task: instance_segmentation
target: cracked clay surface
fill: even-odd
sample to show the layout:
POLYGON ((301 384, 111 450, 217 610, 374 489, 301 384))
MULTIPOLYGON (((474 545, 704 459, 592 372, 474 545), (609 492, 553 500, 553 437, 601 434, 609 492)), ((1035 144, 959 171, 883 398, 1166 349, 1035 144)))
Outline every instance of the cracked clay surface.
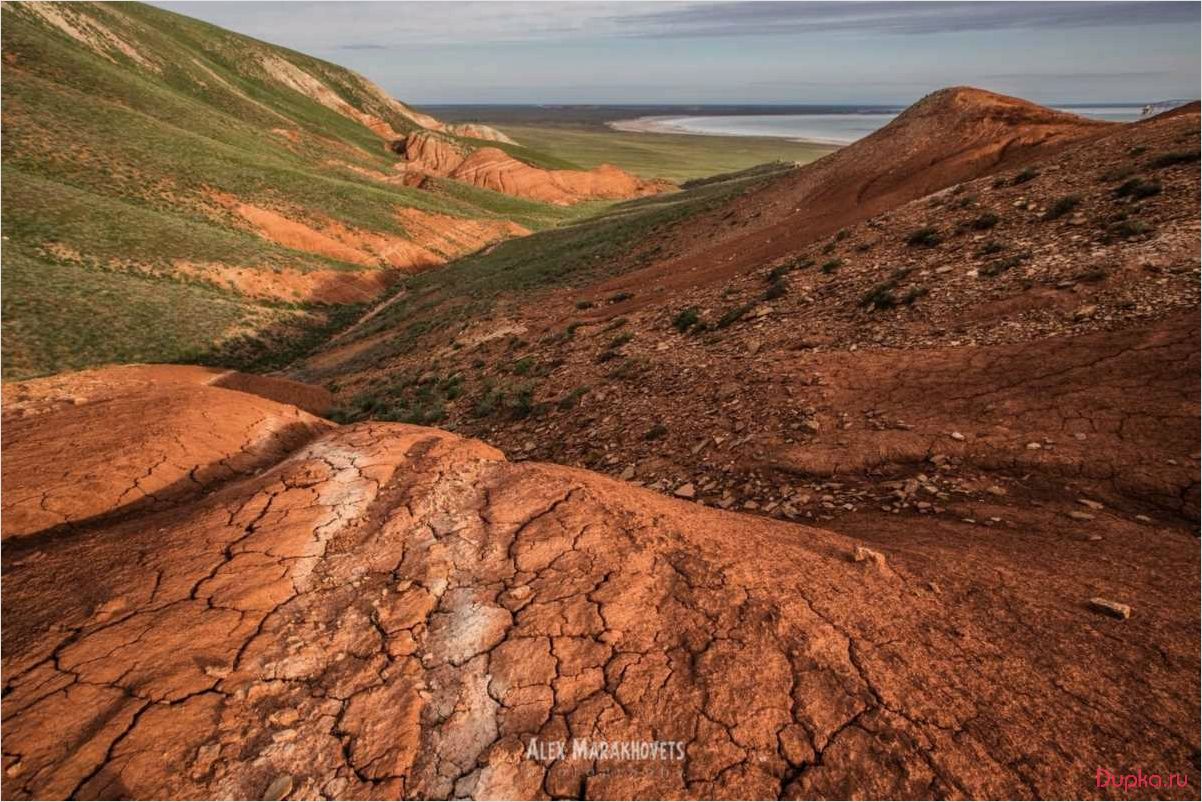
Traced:
POLYGON ((853 561, 858 539, 822 529, 692 505, 586 471, 529 462, 512 464, 488 445, 436 430, 385 422, 336 427, 284 404, 206 384, 183 382, 101 394, 5 425, 5 519, 25 522, 7 533, 3 555, 3 793, 6 798, 289 798, 990 797, 1093 797, 1096 768, 1184 771, 1198 777, 1198 542, 1182 530, 1133 526, 1122 533, 1156 564, 1125 571, 1117 551, 1102 558, 1014 533, 975 552, 961 538, 934 536, 921 519, 893 523, 895 539, 873 543, 885 559, 853 561), (11 456, 99 418, 109 434, 43 458, 48 476, 102 473, 114 486, 72 512, 71 525, 40 515, 41 499, 9 490, 11 456), (682 741, 683 758, 645 761, 528 757, 530 741, 682 741), (186 475, 191 463, 222 464, 253 451, 255 464, 213 476, 202 488, 106 516, 129 502, 119 483, 147 492, 157 459, 186 475), (1083 599, 1120 580, 1141 592, 1134 617, 1120 622, 1090 612, 1083 599), (125 431, 147 419, 147 403, 156 405, 158 425, 139 465, 125 431), (293 439, 257 449, 266 428, 294 425, 293 439), (219 406, 219 419, 192 420, 219 406))

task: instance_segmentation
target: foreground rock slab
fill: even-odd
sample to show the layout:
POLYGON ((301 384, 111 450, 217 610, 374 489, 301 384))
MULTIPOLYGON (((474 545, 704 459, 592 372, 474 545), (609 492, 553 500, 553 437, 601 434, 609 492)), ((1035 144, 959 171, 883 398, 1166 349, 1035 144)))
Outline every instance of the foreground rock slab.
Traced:
MULTIPOLYGON (((8 798, 280 798, 1001 797, 1094 796, 1097 768, 1153 767, 1190 772, 1198 750, 1197 542, 1162 542, 1157 566, 1177 565, 1139 598, 1140 616, 1121 622, 1097 615, 1040 577, 1031 553, 992 545, 984 583, 965 573, 962 543, 936 561, 907 548, 889 549, 887 573, 848 560, 860 543, 834 532, 708 509, 583 471, 534 463, 513 464, 487 445, 433 429, 377 423, 314 428, 304 442, 255 474, 232 475, 168 504, 8 537, 3 553, 3 793, 8 798), (648 759, 628 759, 632 743, 648 759)), ((1097 589, 1129 580, 1084 558, 1077 582, 1097 589)), ((273 411, 279 402, 197 384, 196 392, 219 392, 273 411)), ((6 431, 5 453, 21 444, 6 431)))

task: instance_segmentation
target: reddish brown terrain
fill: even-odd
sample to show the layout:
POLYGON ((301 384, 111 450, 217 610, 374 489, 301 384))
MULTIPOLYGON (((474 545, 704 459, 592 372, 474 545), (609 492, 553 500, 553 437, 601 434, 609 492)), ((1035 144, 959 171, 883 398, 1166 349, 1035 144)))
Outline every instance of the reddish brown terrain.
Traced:
POLYGON ((333 391, 285 379, 183 367, 125 366, 4 385, 3 794, 6 798, 1198 798, 1200 712, 1198 106, 1129 126, 1095 123, 977 90, 936 92, 878 134, 704 213, 654 230, 591 285, 510 296, 451 336, 433 326, 416 348, 368 362, 354 331, 292 371, 333 391), (437 386, 457 375, 439 429, 375 420, 334 424, 363 412, 356 399, 437 386), (1188 787, 1099 788, 1099 771, 1185 776, 1188 787), (599 744, 672 742, 655 760, 632 760, 594 750, 599 744))
MULTIPOLYGON (((244 411, 242 436, 213 445, 208 427, 182 422, 175 450, 146 446, 175 465, 232 463, 202 489, 148 506, 96 505, 63 524, 9 535, 4 548, 4 793, 7 798, 716 797, 1094 797, 1097 768, 1181 771, 1197 777, 1197 541, 1172 523, 1138 521, 1108 507, 1076 506, 1099 522, 1089 527, 1060 517, 1055 504, 1002 496, 972 506, 985 528, 904 517, 838 532, 703 508, 570 467, 509 462, 492 447, 431 429, 379 423, 332 428, 285 404, 184 376, 140 388, 137 367, 24 384, 4 423, 14 443, 67 431, 90 455, 114 457, 114 482, 139 478, 119 463, 164 392, 185 405, 244 411), (527 758, 530 740, 681 741, 684 759, 641 761, 527 758), (241 462, 264 438, 262 422, 283 418, 309 424, 287 455, 241 462), (1110 618, 1089 605, 1098 596, 1134 606, 1130 620, 1110 618), (9 414, 26 426, 13 438, 9 414), (1077 532, 1106 531, 1096 543, 1077 532)), ((72 453, 46 453, 40 469, 83 484, 95 469, 72 453)), ((42 506, 30 497, 6 510, 6 517, 42 506)), ((5 487, 26 468, 5 459, 5 487)))
POLYGON ((499 149, 487 147, 469 150, 438 134, 422 130, 394 143, 393 149, 405 158, 395 166, 407 183, 420 187, 428 176, 446 177, 505 194, 561 205, 568 205, 590 199, 621 199, 656 194, 672 188, 671 183, 660 180, 644 180, 612 165, 604 164, 590 170, 547 170, 523 163, 499 149))

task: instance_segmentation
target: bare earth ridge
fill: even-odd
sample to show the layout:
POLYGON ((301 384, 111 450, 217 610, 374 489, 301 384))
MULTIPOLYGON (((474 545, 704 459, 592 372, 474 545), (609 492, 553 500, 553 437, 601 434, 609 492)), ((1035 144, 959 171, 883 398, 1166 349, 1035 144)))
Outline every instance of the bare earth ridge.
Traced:
MULTIPOLYGON (((1179 529, 1115 520, 1098 548, 1030 534, 1024 525, 969 537, 944 522, 898 521, 865 538, 688 504, 588 472, 538 463, 510 463, 492 447, 432 429, 380 422, 333 428, 284 404, 187 378, 168 385, 178 404, 247 410, 239 436, 214 444, 206 430, 181 419, 177 443, 190 455, 202 442, 233 457, 273 415, 311 421, 306 441, 250 475, 228 472, 200 492, 127 512, 11 536, 3 551, 4 796, 11 798, 339 797, 1015 797, 1092 796, 1098 767, 1196 771, 1198 720, 1198 555, 1196 539, 1179 529), (532 740, 683 741, 683 760, 539 760, 526 755, 532 740), (1090 598, 1113 592, 1136 608, 1128 621, 1091 610, 1090 598)), ((80 444, 97 457, 124 452, 163 390, 132 385, 125 368, 86 374, 94 390, 79 403, 34 408, 4 447, 78 426, 80 444)), ((72 482, 90 468, 75 453, 53 452, 42 467, 72 482)), ((23 385, 26 409, 48 383, 72 384, 71 375, 23 385)), ((5 458, 6 504, 10 472, 26 467, 5 458)))

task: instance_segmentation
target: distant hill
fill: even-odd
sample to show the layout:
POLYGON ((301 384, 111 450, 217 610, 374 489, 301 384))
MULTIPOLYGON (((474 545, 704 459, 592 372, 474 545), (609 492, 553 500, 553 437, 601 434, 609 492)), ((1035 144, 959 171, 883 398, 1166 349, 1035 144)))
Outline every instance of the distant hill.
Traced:
POLYGON ((28 376, 114 361, 212 361, 251 367, 281 364, 388 287, 400 273, 427 269, 492 243, 575 218, 590 207, 566 208, 582 200, 656 191, 632 178, 615 192, 590 193, 589 172, 527 150, 488 127, 446 125, 403 104, 351 70, 142 4, 6 3, 3 7, 4 106, 3 187, 4 376, 28 376), (434 136, 457 152, 483 155, 494 171, 473 185, 474 175, 438 176, 403 162, 403 144, 410 135, 434 136), (568 195, 515 197, 503 179, 518 173, 528 187, 569 177, 585 189, 568 195))

